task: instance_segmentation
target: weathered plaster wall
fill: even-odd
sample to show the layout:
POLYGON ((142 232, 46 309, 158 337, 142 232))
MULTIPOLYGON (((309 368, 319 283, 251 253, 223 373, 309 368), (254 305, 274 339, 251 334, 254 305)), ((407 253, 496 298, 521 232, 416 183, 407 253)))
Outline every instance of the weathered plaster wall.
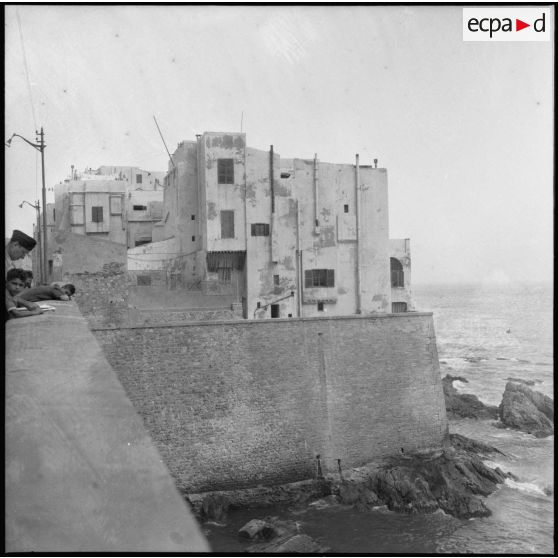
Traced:
MULTIPOLYGON (((198 142, 181 143, 174 155, 177 167, 170 170, 165 198, 165 222, 169 222, 167 234, 175 227, 182 253, 189 240, 196 239, 196 270, 201 279, 204 292, 235 292, 244 299, 246 317, 271 318, 271 304, 279 304, 279 317, 304 317, 391 312, 391 288, 389 260, 387 170, 359 164, 359 185, 355 165, 323 163, 312 159, 282 159, 278 153, 273 154, 273 185, 270 180, 270 151, 245 147, 245 134, 207 132, 199 137, 198 142), (207 251, 246 251, 245 282, 240 286, 240 273, 234 272, 235 286, 219 283, 218 274, 208 272, 205 262, 207 251), (305 270, 335 270, 335 286, 305 287, 305 270), (234 184, 218 184, 217 161, 221 158, 234 160, 234 184), (221 214, 223 210, 234 211, 234 238, 221 238, 221 214), (252 224, 269 225, 269 236, 251 236, 252 224), (197 221, 196 236, 193 230, 192 214, 197 221), (194 213, 197 204, 199 216, 194 213)), ((184 273, 191 271, 181 267, 184 273)))
POLYGON ((410 239, 406 239, 390 239, 389 243, 390 249, 390 257, 397 258, 402 265, 404 276, 404 287, 391 287, 391 296, 392 302, 406 302, 408 311, 415 311, 415 305, 412 298, 411 279, 411 262, 410 239))
POLYGON ((431 314, 416 314, 389 316, 195 323, 173 326, 98 330, 94 333, 182 491, 194 492, 244 487, 298 480, 314 476, 318 453, 326 470, 336 470, 339 458, 343 468, 356 466, 385 455, 441 446, 446 435, 447 423, 431 314))
POLYGON ((77 273, 93 273, 101 271, 106 264, 117 263, 125 268, 127 259, 126 249, 125 245, 94 236, 89 236, 63 231, 56 231, 49 239, 48 249, 49 259, 53 259, 53 272, 52 281, 62 281, 65 277, 77 273))
POLYGON ((207 132, 203 134, 201 145, 203 150, 204 178, 203 184, 206 198, 206 219, 207 251, 237 251, 246 249, 246 238, 244 210, 245 164, 245 134, 227 134, 207 132), (232 158, 234 162, 234 184, 218 184, 218 158, 232 158), (229 210, 234 211, 234 238, 221 238, 221 223, 220 210, 229 210))

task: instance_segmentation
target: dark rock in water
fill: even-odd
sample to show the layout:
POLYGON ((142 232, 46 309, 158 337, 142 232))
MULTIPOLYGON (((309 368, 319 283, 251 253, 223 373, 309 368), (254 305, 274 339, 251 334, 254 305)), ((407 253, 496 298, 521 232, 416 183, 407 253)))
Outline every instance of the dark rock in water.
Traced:
POLYGON ((450 434, 450 441, 452 447, 458 450, 462 450, 470 454, 486 456, 495 453, 505 455, 504 453, 494 447, 474 439, 468 438, 459 434, 450 434))
POLYGON ((534 391, 524 385, 513 382, 508 382, 499 408, 499 414, 501 422, 509 427, 533 434, 537 437, 546 437, 554 434, 554 411, 553 400, 549 397, 539 392, 534 391))
POLYGON ((475 395, 469 394, 460 394, 453 385, 453 382, 457 380, 467 382, 466 378, 460 377, 455 377, 448 374, 442 379, 442 383, 446 406, 447 415, 449 419, 456 418, 474 418, 479 419, 498 418, 498 407, 485 405, 475 395))
POLYGON ((507 381, 520 383, 525 385, 532 386, 536 383, 535 382, 534 380, 528 380, 517 378, 512 377, 508 377, 507 380, 507 381))
POLYGON ((224 495, 218 493, 205 495, 201 503, 201 516, 207 520, 222 521, 226 518, 228 509, 230 505, 228 498, 224 495))
POLYGON ((257 519, 253 519, 243 526, 238 533, 241 538, 268 540, 278 535, 278 533, 272 525, 266 521, 257 519))
POLYGON ((329 550, 307 535, 303 534, 298 534, 286 537, 281 537, 266 544, 254 545, 246 550, 250 553, 279 553, 283 554, 287 553, 302 554, 323 554, 329 550))
POLYGON ((276 517, 267 517, 263 520, 253 519, 239 531, 239 535, 245 537, 247 532, 256 533, 256 536, 249 538, 264 538, 268 542, 257 543, 248 547, 246 551, 250 553, 295 553, 304 554, 325 553, 327 549, 307 535, 300 533, 300 526, 296 521, 288 520, 280 520, 276 517), (263 531, 267 532, 265 536, 257 535, 263 531))
POLYGON ((360 511, 373 508, 384 504, 384 503, 370 486, 364 483, 347 481, 342 481, 338 487, 338 502, 343 505, 354 505, 360 511))
POLYGON ((498 469, 491 469, 483 463, 479 456, 487 456, 499 451, 489 445, 457 435, 450 435, 451 446, 442 451, 423 454, 408 454, 395 456, 380 463, 352 469, 348 477, 340 481, 332 476, 332 490, 337 496, 339 503, 353 506, 360 511, 375 508, 384 504, 392 511, 407 513, 433 513, 441 510, 446 513, 461 518, 481 517, 490 515, 490 511, 485 505, 481 498, 490 494, 511 475, 498 469))

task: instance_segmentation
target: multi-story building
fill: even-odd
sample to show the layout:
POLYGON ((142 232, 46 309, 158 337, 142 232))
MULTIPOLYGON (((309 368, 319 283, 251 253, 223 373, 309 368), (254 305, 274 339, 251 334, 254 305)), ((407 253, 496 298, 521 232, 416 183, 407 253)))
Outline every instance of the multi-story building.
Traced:
POLYGON ((113 166, 101 166, 98 170, 88 169, 80 173, 73 168, 69 177, 54 187, 55 195, 55 202, 53 210, 54 229, 56 230, 96 236, 131 247, 151 242, 155 223, 161 219, 161 211, 163 199, 163 186, 164 172, 145 171, 135 167, 113 166))
POLYGON ((283 159, 272 149, 265 151, 247 147, 244 133, 205 133, 193 141, 181 142, 172 156, 165 182, 162 221, 155 228, 153 244, 129 250, 128 268, 138 274, 138 284, 150 284, 149 274, 166 277, 169 287, 199 288, 203 293, 228 294, 242 304, 244 318, 278 318, 369 313, 413 310, 410 294, 410 256, 409 239, 390 241, 388 231, 387 173, 385 168, 360 163, 357 156, 354 164, 331 164, 314 159, 283 159))

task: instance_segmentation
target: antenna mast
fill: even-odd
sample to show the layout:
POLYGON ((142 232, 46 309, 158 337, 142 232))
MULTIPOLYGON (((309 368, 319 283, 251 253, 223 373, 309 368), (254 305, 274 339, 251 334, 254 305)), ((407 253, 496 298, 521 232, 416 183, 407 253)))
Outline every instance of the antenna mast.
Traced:
POLYGON ((164 139, 156 119, 154 115, 153 116, 154 120, 157 128, 166 150, 173 167, 176 167, 164 139))

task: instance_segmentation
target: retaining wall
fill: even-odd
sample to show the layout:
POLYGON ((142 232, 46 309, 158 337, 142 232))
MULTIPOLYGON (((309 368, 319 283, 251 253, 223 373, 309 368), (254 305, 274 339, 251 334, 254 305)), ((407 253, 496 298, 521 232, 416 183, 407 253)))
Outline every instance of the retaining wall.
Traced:
POLYGON ((93 330, 181 490, 188 492, 202 492, 302 480, 315 475, 317 454, 324 470, 336 470, 340 459, 342 468, 359 465, 389 454, 441 447, 447 434, 447 422, 431 313, 410 313, 403 315, 373 315, 344 317, 186 323, 179 325, 93 330))

